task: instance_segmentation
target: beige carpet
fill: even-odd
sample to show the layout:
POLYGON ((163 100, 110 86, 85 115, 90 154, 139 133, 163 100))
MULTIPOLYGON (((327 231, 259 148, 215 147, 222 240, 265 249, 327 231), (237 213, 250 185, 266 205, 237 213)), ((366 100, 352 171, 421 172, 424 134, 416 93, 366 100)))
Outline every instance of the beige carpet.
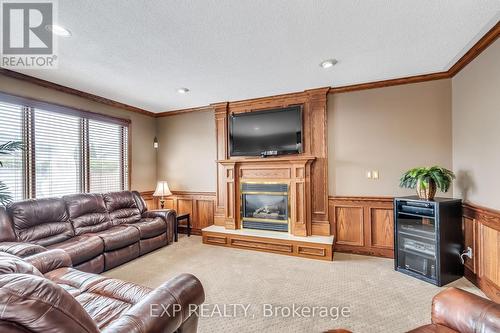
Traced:
MULTIPOLYGON (((221 310, 224 304, 250 304, 246 318, 242 309, 237 310, 235 317, 200 318, 199 332, 320 332, 333 328, 347 328, 355 332, 402 332, 429 322, 432 297, 442 289, 394 271, 393 260, 364 256, 336 253, 333 263, 244 250, 232 249, 202 244, 200 236, 182 236, 178 242, 105 273, 105 275, 153 287, 182 272, 192 273, 202 281, 206 294, 207 311, 217 313, 216 306, 221 310), (277 306, 301 306, 350 307, 350 317, 322 317, 318 315, 306 317, 264 317, 263 303, 277 306)), ((463 278, 450 285, 481 294, 470 282, 463 278)), ((232 315, 232 308, 226 306, 226 315, 232 315)), ((288 315, 285 309, 283 315, 288 315)))

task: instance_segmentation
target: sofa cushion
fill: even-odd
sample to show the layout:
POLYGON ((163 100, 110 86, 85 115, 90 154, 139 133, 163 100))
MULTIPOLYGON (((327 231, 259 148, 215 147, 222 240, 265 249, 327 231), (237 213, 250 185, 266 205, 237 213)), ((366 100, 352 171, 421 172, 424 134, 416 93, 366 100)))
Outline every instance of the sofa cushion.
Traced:
POLYGON ((81 305, 68 293, 61 287, 49 280, 39 276, 24 274, 6 274, 0 276, 0 306, 2 309, 2 322, 14 323, 24 330, 14 330, 18 332, 77 332, 98 333, 99 331, 95 323, 81 305))
POLYGON ((70 257, 73 265, 77 265, 91 259, 96 257, 104 252, 104 245, 103 241, 100 237, 96 236, 88 235, 81 235, 72 238, 63 242, 54 244, 47 247, 50 249, 61 249, 65 251, 70 257))
POLYGON ((139 222, 131 224, 130 225, 138 229, 140 233, 140 238, 145 239, 154 237, 166 232, 166 224, 164 220, 160 217, 154 218, 142 218, 139 222))
POLYGON ((121 316, 127 310, 147 296, 152 289, 132 283, 114 279, 105 279, 82 290, 75 298, 80 303, 93 319, 101 330, 102 329, 121 316))
POLYGON ((4 252, 0 252, 0 275, 16 273, 21 274, 27 274, 34 275, 42 277, 42 273, 34 266, 18 257, 4 252))
POLYGON ((141 218, 141 214, 134 197, 133 193, 129 191, 121 191, 119 192, 113 192, 107 193, 103 195, 105 204, 114 225, 118 225, 128 223, 133 223, 138 222, 141 218))
POLYGON ((77 235, 88 233, 98 232, 112 227, 112 223, 106 208, 102 195, 98 194, 77 194, 73 195, 69 195, 62 197, 66 204, 70 220, 74 228, 76 236, 77 235))
POLYGON ((7 210, 12 220, 15 232, 19 241, 34 243, 43 246, 45 246, 64 241, 72 237, 74 233, 72 226, 69 220, 64 201, 62 199, 51 198, 47 199, 32 199, 13 203, 8 206, 7 210))
POLYGON ((109 229, 95 233, 94 235, 99 236, 103 240, 104 244, 104 251, 110 251, 122 248, 137 242, 140 240, 140 234, 137 228, 130 226, 116 226, 109 229))
POLYGON ((8 253, 22 258, 25 257, 46 251, 46 248, 39 245, 27 243, 17 242, 0 242, 0 251, 8 253))

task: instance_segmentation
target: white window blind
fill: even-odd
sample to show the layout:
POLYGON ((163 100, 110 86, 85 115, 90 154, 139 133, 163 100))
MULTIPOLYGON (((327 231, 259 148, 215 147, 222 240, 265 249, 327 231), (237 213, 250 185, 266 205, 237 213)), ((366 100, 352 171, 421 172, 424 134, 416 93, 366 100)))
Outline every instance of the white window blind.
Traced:
MULTIPOLYGON (((0 156, 3 163, 3 167, 0 167, 0 180, 7 186, 7 190, 15 201, 23 199, 24 177, 24 172, 23 151, 17 151, 10 155, 4 155, 0 156)), ((0 145, 10 141, 23 141, 23 106, 0 102, 0 145)))
POLYGON ((34 139, 35 147, 34 151, 35 161, 35 195, 37 198, 50 197, 59 197, 68 194, 79 193, 83 191, 81 179, 82 157, 81 130, 81 118, 74 116, 62 114, 36 109, 34 112, 34 139))
POLYGON ((10 155, 0 156, 4 166, 0 168, 0 178, 15 201, 29 198, 60 197, 67 194, 86 192, 105 192, 125 190, 129 189, 128 121, 123 120, 86 111, 73 109, 10 95, 0 92, 0 144, 12 141, 20 141, 25 148, 10 155))
POLYGON ((101 192, 116 191, 128 189, 128 170, 127 137, 128 137, 127 128, 121 125, 93 120, 91 119, 88 123, 89 161, 89 192, 101 192))

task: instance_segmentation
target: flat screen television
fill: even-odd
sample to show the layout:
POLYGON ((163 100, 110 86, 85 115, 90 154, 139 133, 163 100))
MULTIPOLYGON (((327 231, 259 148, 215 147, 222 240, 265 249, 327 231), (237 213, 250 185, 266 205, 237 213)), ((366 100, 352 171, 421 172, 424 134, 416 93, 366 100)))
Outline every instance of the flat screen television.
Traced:
POLYGON ((302 153, 302 106, 292 106, 284 108, 236 114, 229 116, 230 148, 230 156, 264 156, 302 153))

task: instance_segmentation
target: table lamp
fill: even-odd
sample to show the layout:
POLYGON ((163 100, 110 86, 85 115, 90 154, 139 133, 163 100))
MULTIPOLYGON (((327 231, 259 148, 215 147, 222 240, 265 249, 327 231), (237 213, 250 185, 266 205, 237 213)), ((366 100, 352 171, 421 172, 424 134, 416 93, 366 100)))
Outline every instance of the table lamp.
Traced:
POLYGON ((155 192, 153 194, 154 197, 160 197, 160 205, 161 209, 164 209, 164 202, 165 204, 164 196, 167 196, 172 195, 172 194, 169 188, 167 181, 158 181, 155 192))

